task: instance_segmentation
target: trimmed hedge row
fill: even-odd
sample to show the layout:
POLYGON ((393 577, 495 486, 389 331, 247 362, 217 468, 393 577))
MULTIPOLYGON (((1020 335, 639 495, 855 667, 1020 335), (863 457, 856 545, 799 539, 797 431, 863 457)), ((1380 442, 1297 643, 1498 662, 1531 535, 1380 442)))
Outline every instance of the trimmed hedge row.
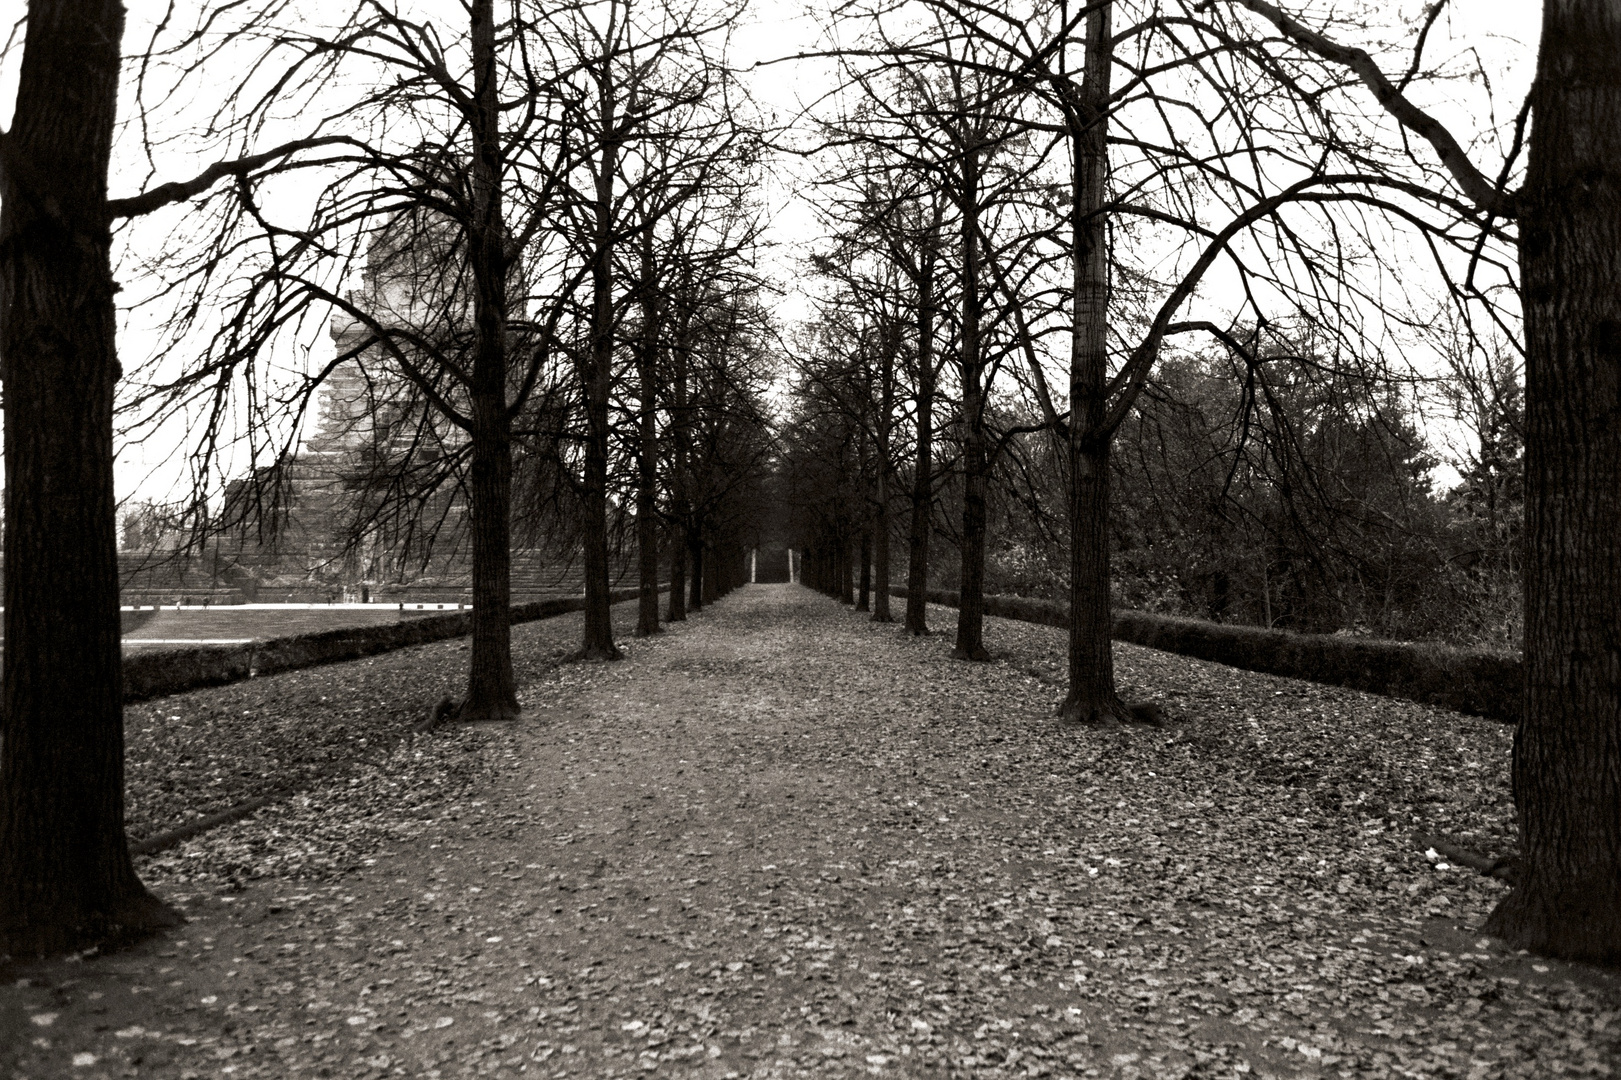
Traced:
MULTIPOLYGON (((471 611, 435 616, 425 616, 387 625, 336 629, 237 645, 201 647, 136 653, 123 659, 125 702, 135 702, 272 673, 361 658, 398 649, 468 635, 471 631, 471 611)), ((514 605, 511 609, 511 622, 517 624, 584 610, 584 597, 567 597, 514 605)), ((614 604, 638 596, 638 589, 622 589, 610 593, 614 604)))
MULTIPOLYGON (((1522 692, 1522 661, 1513 655, 1424 643, 1412 644, 1362 638, 1302 634, 1131 611, 1115 612, 1113 638, 1131 643, 1245 669, 1350 688, 1430 704, 1515 724, 1520 718, 1522 692)), ((984 597, 987 615, 1064 628, 1069 625, 1067 604, 1021 597, 992 595, 984 597)), ((954 607, 960 603, 957 592, 930 589, 929 602, 954 607)), ((905 588, 893 588, 893 595, 905 596, 905 588)))

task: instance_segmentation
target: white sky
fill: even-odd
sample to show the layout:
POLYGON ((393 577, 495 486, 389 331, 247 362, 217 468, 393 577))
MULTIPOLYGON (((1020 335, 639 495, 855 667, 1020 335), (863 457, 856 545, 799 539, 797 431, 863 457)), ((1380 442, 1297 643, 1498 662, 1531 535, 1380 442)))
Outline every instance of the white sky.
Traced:
MULTIPOLYGON (((1512 116, 1530 82, 1541 6, 1524 0, 1454 0, 1453 12, 1432 34, 1428 56, 1477 54, 1489 76, 1501 122, 1512 116)), ((815 49, 821 45, 817 23, 800 0, 754 0, 747 21, 735 30, 731 42, 735 64, 744 67, 815 49)), ((778 248, 769 258, 771 278, 790 287, 778 311, 789 321, 808 310, 804 295, 791 291, 796 258, 815 240, 816 224, 809 204, 797 194, 793 177, 784 174, 763 195, 773 217, 769 238, 778 248)), ((823 60, 772 64, 754 68, 747 76, 754 98, 779 120, 788 120, 831 88, 831 65, 823 60)), ((120 495, 163 499, 180 474, 162 465, 179 433, 172 432, 143 447, 121 448, 117 474, 120 495)), ((1484 126, 1479 87, 1449 86, 1446 99, 1419 101, 1461 137, 1484 126)), ((145 42, 144 27, 163 12, 168 0, 130 0, 128 46, 145 42)), ((0 123, 9 128, 19 49, 0 64, 0 123)), ((1419 15, 1422 5, 1411 0, 1379 8, 1385 36, 1399 39, 1403 15, 1409 21, 1419 15)), ((133 367, 149 348, 133 327, 120 341, 126 367, 133 367)), ((0 0, 0 38, 22 17, 26 0, 0 0)), ((131 195, 140 177, 113 176, 112 195, 131 195)), ((190 176, 210 162, 179 163, 176 176, 158 176, 158 182, 190 176)), ((1476 159, 1484 166, 1495 161, 1488 147, 1476 159)), ((1337 0, 1323 0, 1341 11, 1349 6, 1337 0)))

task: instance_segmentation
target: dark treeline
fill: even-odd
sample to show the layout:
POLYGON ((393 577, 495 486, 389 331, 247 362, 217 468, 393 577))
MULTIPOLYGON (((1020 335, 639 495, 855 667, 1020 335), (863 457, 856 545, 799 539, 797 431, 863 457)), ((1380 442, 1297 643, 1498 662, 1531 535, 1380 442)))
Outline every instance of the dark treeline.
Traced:
MULTIPOLYGON (((1522 409, 1518 385, 1511 377, 1488 405, 1491 428, 1463 431, 1469 445, 1440 448, 1427 437, 1411 384, 1361 375, 1324 362, 1294 363, 1300 348, 1282 343, 1251 369, 1226 353, 1169 356, 1163 360, 1119 432, 1111 465, 1117 500, 1110 522, 1113 606, 1272 628, 1519 649, 1523 488, 1522 409)), ((876 451, 881 402, 872 392, 883 363, 871 359, 882 333, 868 326, 865 340, 839 341, 818 358, 806 353, 796 416, 785 445, 800 542, 807 552, 807 582, 867 609, 858 583, 880 577, 878 553, 888 535, 885 581, 905 582, 917 437, 909 416, 892 411, 887 457, 876 451), (889 479, 880 495, 878 470, 887 464, 889 479)), ((1066 484, 1060 448, 1040 420, 1009 400, 991 413, 991 429, 1006 433, 988 491, 985 591, 1059 600, 1067 592, 1068 524, 1061 514, 1066 484)), ((926 515, 935 554, 926 578, 933 588, 959 589, 962 490, 958 425, 946 411, 926 515)), ((904 392, 915 361, 903 349, 893 361, 904 392)))
MULTIPOLYGON (((1120 431, 1112 464, 1118 499, 1111 523, 1114 606, 1257 626, 1320 633, 1346 632, 1405 640, 1435 640, 1518 650, 1520 643, 1519 551, 1523 501, 1517 396, 1504 404, 1508 439, 1493 444, 1498 456, 1485 466, 1479 450, 1455 460, 1458 478, 1443 486, 1440 451, 1427 437, 1409 387, 1358 376, 1323 363, 1291 364, 1282 356, 1266 357, 1253 370, 1218 355, 1166 357, 1120 431)), ((1068 540, 1065 522, 1041 511, 1061 502, 1063 475, 1045 441, 1032 439, 1000 478, 987 578, 993 591, 1060 599, 1068 540)))

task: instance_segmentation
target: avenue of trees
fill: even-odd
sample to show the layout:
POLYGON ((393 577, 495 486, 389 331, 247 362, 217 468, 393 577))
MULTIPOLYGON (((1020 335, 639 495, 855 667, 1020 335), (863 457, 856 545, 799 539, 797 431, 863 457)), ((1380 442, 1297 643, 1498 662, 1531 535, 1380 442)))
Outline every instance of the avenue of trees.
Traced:
MULTIPOLYGON (((464 719, 516 716, 508 623, 511 526, 575 537, 586 572, 585 659, 617 658, 609 610, 609 532, 642 509, 641 633, 657 632, 660 553, 679 552, 669 618, 680 619, 739 582, 771 447, 763 396, 773 376, 772 331, 753 264, 759 229, 751 198, 760 140, 721 48, 732 12, 609 0, 560 8, 475 0, 445 24, 367 3, 319 32, 290 4, 202 9, 195 29, 122 59, 122 8, 65 1, 30 4, 14 122, 4 138, 5 309, 8 432, 32 442, 9 472, 11 581, 0 826, 0 952, 18 955, 71 950, 173 921, 136 878, 122 833, 122 698, 112 463, 115 401, 124 375, 121 427, 191 421, 192 528, 274 528, 299 421, 340 363, 359 365, 374 451, 356 478, 356 536, 433 530, 457 502, 467 506, 475 602, 464 719), (119 103, 150 124, 204 86, 218 109, 183 114, 235 153, 185 179, 112 201, 106 192, 119 103), (170 239, 144 266, 147 308, 166 312, 153 365, 122 372, 116 351, 110 226, 152 214, 170 239), (276 356, 307 345, 329 317, 351 327, 346 349, 289 379, 276 356), (236 479, 223 521, 212 500, 236 479), (78 92, 88 62, 95 94, 78 92)), ((166 142, 142 142, 155 171, 166 142)))
POLYGON ((0 732, 0 953, 56 952, 172 921, 136 878, 124 844, 112 447, 119 382, 110 226, 190 203, 160 268, 174 365, 136 374, 128 407, 147 418, 199 414, 198 494, 248 446, 254 513, 274 512, 276 440, 337 362, 360 359, 388 406, 367 519, 416 527, 434 492, 452 489, 470 506, 476 617, 465 717, 515 715, 506 609, 513 521, 575 538, 588 573, 584 659, 617 657, 608 611, 609 531, 633 520, 641 555, 638 633, 655 633, 661 550, 670 568, 672 620, 730 584, 773 486, 785 500, 808 580, 885 620, 905 560, 904 632, 926 633, 926 587, 951 583, 961 595, 953 656, 984 661, 983 595, 998 583, 1060 593, 1071 609, 1066 723, 1105 727, 1134 717, 1113 683, 1110 605, 1125 598, 1238 622, 1425 635, 1424 609, 1499 604, 1478 636, 1513 643, 1503 588, 1523 581, 1524 715, 1515 741, 1514 786, 1522 833, 1521 874, 1488 926, 1513 944, 1571 958, 1621 958, 1621 437, 1614 372, 1621 353, 1621 12, 1616 0, 1547 0, 1531 100, 1501 130, 1453 132, 1419 105, 1458 72, 1424 54, 1444 1, 1380 58, 1348 43, 1360 28, 1258 0, 840 6, 833 17, 841 85, 795 140, 811 168, 826 234, 805 269, 817 290, 810 319, 781 335, 755 261, 766 141, 721 47, 736 10, 614 0, 555 7, 471 0, 459 25, 369 4, 317 35, 280 4, 205 13, 206 31, 120 64, 121 7, 98 0, 31 1, 13 126, 0 139, 0 360, 6 431, 4 722, 0 732), (107 179, 120 100, 145 123, 170 99, 145 81, 156 56, 186 85, 257 42, 269 42, 208 124, 232 155, 184 180, 109 201, 107 179), (332 311, 361 327, 357 345, 299 381, 277 383, 268 360, 332 311), (1438 496, 1421 419, 1441 400, 1473 435, 1454 492, 1438 496), (1418 385, 1392 324, 1452 365, 1440 388, 1418 385), (792 402, 775 430, 767 403, 780 351, 792 357, 792 402), (421 261, 404 286, 377 279, 379 249, 421 261), (1428 274, 1429 310, 1397 306, 1406 282, 1428 274))
MULTIPOLYGON (((1618 267, 1611 240, 1620 161, 1610 123, 1621 7, 1600 1, 1546 3, 1536 91, 1502 131, 1453 133, 1413 101, 1448 74, 1424 44, 1448 4, 1430 5, 1389 75, 1369 53, 1310 25, 1313 17, 1256 0, 1217 4, 1068 3, 1017 10, 923 0, 906 8, 839 8, 845 88, 814 139, 831 239, 816 264, 825 300, 797 360, 803 386, 786 450, 803 476, 797 513, 812 583, 847 597, 866 574, 877 502, 911 486, 910 533, 947 539, 958 565, 932 577, 961 590, 955 656, 976 658, 991 550, 1001 548, 1000 585, 1068 593, 1071 622, 1067 721, 1099 725, 1131 719, 1110 671, 1110 601, 1124 598, 1203 616, 1309 629, 1433 636, 1470 610, 1474 640, 1525 648, 1528 683, 1514 766, 1526 872, 1489 924, 1511 941, 1566 956, 1621 956, 1621 797, 1612 770, 1621 711, 1615 591, 1578 584, 1609 581, 1617 569, 1615 468, 1606 378, 1618 267), (1421 423, 1439 399, 1473 438, 1455 460, 1463 482, 1442 498, 1421 423), (1453 368, 1441 387, 1423 386, 1381 327, 1447 327, 1431 344, 1453 368), (1430 264, 1436 309, 1399 307, 1416 255, 1430 264), (939 267, 920 292, 911 273, 924 253, 939 267), (1495 144, 1501 157, 1478 167, 1463 148, 1495 144), (1502 595, 1523 582, 1523 604, 1502 595)), ((930 548, 913 542, 907 608, 921 612, 930 548)))

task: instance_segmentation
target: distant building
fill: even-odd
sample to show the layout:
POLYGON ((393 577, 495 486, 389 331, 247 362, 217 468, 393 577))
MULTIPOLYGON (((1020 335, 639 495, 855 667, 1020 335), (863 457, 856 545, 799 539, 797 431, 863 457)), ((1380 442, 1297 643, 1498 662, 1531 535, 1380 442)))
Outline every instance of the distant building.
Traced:
MULTIPOLYGON (((120 555, 126 603, 166 603, 208 597, 214 603, 253 601, 471 601, 466 506, 454 482, 433 486, 428 481, 465 443, 465 433, 433 413, 400 371, 399 360, 378 339, 378 331, 405 331, 392 339, 396 348, 414 337, 452 353, 472 353, 471 307, 464 260, 457 257, 455 230, 447 223, 405 213, 371 243, 359 287, 346 295, 354 311, 335 309, 328 324, 336 362, 315 393, 306 431, 294 452, 227 487, 220 519, 224 533, 200 554, 183 554, 179 535, 139 524, 126 533, 150 542, 120 555)), ((534 551, 514 551, 513 598, 579 592, 580 570, 534 551)))

